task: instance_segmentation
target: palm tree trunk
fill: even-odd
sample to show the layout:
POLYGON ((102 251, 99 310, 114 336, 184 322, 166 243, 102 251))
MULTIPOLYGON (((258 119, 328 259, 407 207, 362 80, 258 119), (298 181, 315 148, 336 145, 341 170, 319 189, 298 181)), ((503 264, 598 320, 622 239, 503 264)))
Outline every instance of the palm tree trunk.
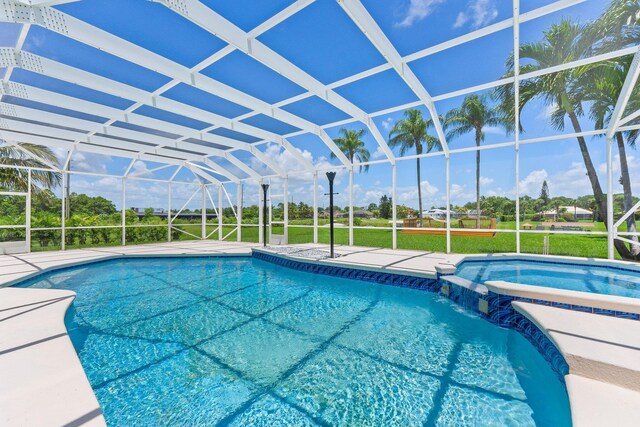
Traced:
MULTIPOLYGON (((616 132, 616 140, 619 152, 621 173, 621 180, 624 196, 624 211, 627 212, 633 207, 632 191, 626 155, 626 150, 623 136, 621 132, 616 132)), ((627 220, 627 231, 631 233, 635 233, 636 229, 635 214, 631 214, 627 220)), ((638 258, 640 254, 640 245, 630 245, 630 252, 634 258, 638 258)), ((628 236, 629 239, 638 243, 638 236, 628 236)))
POLYGON ((420 157, 416 158, 417 175, 418 195, 419 203, 418 212, 419 226, 422 227, 422 206, 423 206, 422 202, 421 181, 421 172, 420 157))
MULTIPOLYGON (((597 174, 589 153, 584 137, 580 136, 576 138, 578 139, 579 146, 591 185, 595 200, 598 207, 599 215, 600 219, 604 222, 605 227, 607 227, 607 202, 599 182, 597 174)), ((629 250, 623 242, 614 239, 614 246, 623 259, 632 259, 634 258, 629 250)), ((576 133, 581 133, 582 130, 576 115, 574 112, 567 112, 576 133)))
POLYGON ((479 229, 480 227, 480 153, 479 146, 480 148, 481 138, 480 131, 476 130, 476 146, 479 150, 476 150, 476 228, 479 229))

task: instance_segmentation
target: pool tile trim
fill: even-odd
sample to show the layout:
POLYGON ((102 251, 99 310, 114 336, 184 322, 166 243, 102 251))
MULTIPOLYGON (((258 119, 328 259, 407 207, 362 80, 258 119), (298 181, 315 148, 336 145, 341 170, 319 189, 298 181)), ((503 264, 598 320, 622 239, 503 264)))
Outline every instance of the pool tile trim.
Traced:
POLYGON ((283 254, 277 254, 255 249, 253 249, 253 258, 300 271, 326 275, 348 279, 358 280, 394 286, 425 290, 433 292, 439 291, 440 285, 439 281, 431 278, 379 271, 371 269, 365 269, 345 267, 334 264, 326 264, 315 261, 305 261, 292 258, 283 254))

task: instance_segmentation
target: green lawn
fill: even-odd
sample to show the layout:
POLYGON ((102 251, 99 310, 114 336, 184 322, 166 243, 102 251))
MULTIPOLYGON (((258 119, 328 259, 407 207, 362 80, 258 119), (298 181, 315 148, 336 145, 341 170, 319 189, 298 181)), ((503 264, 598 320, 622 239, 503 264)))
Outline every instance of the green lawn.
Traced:
MULTIPOLYGON (((550 254, 563 255, 607 258, 607 241, 606 236, 576 235, 565 235, 555 234, 550 236, 549 248, 550 254)), ((481 237, 451 236, 451 248, 453 253, 483 253, 516 252, 516 238, 515 233, 498 233, 493 237, 481 237)), ((446 235, 407 235, 398 231, 397 238, 398 249, 408 249, 441 252, 446 252, 446 235)), ((383 247, 392 248, 392 230, 368 228, 366 229, 354 229, 354 244, 358 246, 383 247)), ((521 252, 538 254, 542 253, 543 237, 549 234, 529 234, 521 233, 521 252)), ((313 229, 289 226, 289 243, 294 244, 313 242, 313 229)), ((242 236, 242 241, 253 242, 258 242, 258 227, 243 227, 242 236)), ((348 245, 348 229, 344 227, 335 227, 335 244, 348 245)), ((329 227, 320 227, 318 231, 318 239, 320 243, 329 243, 329 227)), ((515 223, 501 223, 499 229, 515 229, 515 223)), ((595 231, 604 231, 604 225, 596 224, 595 231)), ((235 240, 235 232, 230 238, 235 240)))
MULTIPOLYGON (((538 254, 542 252, 543 236, 549 235, 550 242, 549 246, 550 254, 561 255, 607 258, 607 240, 605 235, 599 236, 586 235, 534 234, 521 233, 521 252, 538 254)), ((451 248, 453 253, 485 253, 516 252, 516 240, 515 233, 498 233, 493 237, 485 237, 451 236, 451 248)), ((446 235, 408 235, 397 231, 397 245, 399 249, 407 249, 440 252, 446 252, 446 235)), ((354 244, 358 246, 392 248, 392 230, 372 228, 355 228, 354 233, 354 244)), ((313 228, 289 226, 289 244, 313 243, 313 228)), ((258 242, 258 234, 262 230, 254 226, 242 226, 242 242, 258 242)), ((335 227, 335 242, 339 245, 348 245, 348 227, 335 227)), ((99 247, 119 245, 120 239, 114 239, 109 244, 101 243, 93 244, 89 239, 84 245, 76 244, 66 247, 70 249, 84 247, 99 247)), ((46 247, 40 247, 34 234, 32 250, 37 251, 61 249, 58 241, 52 242, 46 247)), ((235 225, 223 225, 223 235, 230 241, 236 241, 235 225)), ((201 226, 196 223, 177 227, 197 236, 201 236, 201 226)), ((329 244, 329 227, 320 227, 318 231, 318 239, 320 243, 329 244)), ((498 224, 498 229, 515 229, 515 222, 503 222, 498 224)), ((194 240, 197 238, 181 232, 178 240, 194 240)), ((593 231, 605 231, 603 223, 596 223, 593 231)), ((206 224, 207 235, 216 229, 215 225, 206 224)), ((149 240, 137 239, 127 244, 150 243, 149 240)), ((217 231, 208 238, 218 240, 217 231)), ((284 233, 281 226, 276 231, 276 233, 284 233)), ((166 233, 160 241, 166 241, 166 233)))

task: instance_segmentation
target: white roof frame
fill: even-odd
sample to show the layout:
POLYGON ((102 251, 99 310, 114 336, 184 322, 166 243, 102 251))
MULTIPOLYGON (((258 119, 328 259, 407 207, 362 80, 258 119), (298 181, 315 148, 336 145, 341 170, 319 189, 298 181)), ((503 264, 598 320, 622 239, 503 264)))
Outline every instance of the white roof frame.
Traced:
POLYGON ((235 182, 242 180, 236 174, 216 163, 218 157, 225 159, 253 179, 260 180, 266 178, 234 155, 237 150, 246 150, 281 177, 293 171, 285 170, 257 147, 273 141, 293 156, 305 171, 318 171, 286 138, 307 133, 315 134, 335 154, 344 167, 353 168, 351 163, 326 133, 325 129, 359 120, 368 127, 387 158, 380 162, 395 162, 395 158, 372 119, 381 115, 425 104, 433 119, 446 157, 449 150, 437 116, 434 102, 582 65, 633 53, 636 57, 613 115, 608 134, 639 116, 640 112, 621 118, 630 92, 639 75, 637 46, 510 78, 497 80, 432 97, 408 66, 410 62, 514 26, 586 1, 582 0, 561 0, 525 13, 402 57, 359 0, 338 0, 341 6, 386 59, 387 63, 327 85, 322 83, 263 44, 257 37, 314 2, 314 0, 299 0, 247 33, 196 0, 155 0, 225 41, 229 44, 193 67, 189 68, 50 7, 74 0, 3 0, 0 4, 0 21, 23 23, 15 49, 0 47, 0 67, 7 67, 0 93, 16 97, 84 112, 108 119, 104 124, 11 104, 1 104, 0 108, 8 118, 0 118, 0 132, 7 141, 41 143, 49 140, 49 145, 176 165, 208 175, 208 167, 235 182), (169 77, 169 82, 152 93, 23 51, 23 45, 32 23, 169 77), (306 92, 274 104, 270 104, 199 73, 234 50, 239 50, 306 89, 306 92), (420 100, 368 114, 336 93, 333 89, 394 68, 420 100), (125 111, 10 81, 13 69, 18 67, 129 100, 134 104, 125 111), (181 82, 250 109, 249 113, 232 119, 161 96, 181 82), (352 118, 320 126, 282 109, 285 105, 316 95, 346 113, 352 118), (146 105, 208 123, 208 127, 198 130, 135 113, 136 108, 146 105), (301 129, 283 136, 241 121, 260 113, 301 129), (226 128, 258 138, 258 143, 247 143, 208 132, 219 128, 226 128), (118 121, 176 135, 172 138, 111 126, 118 121), (32 124, 15 118, 68 127, 81 131, 32 124), (228 147, 224 149, 192 143, 190 139, 228 147), (198 154, 175 151, 171 148, 193 151, 198 154), (99 133, 128 140, 106 138, 99 133))
MULTIPOLYGON (((272 105, 230 87, 132 43, 122 39, 50 7, 37 7, 29 6, 9 0, 5 0, 0 6, 0 21, 5 15, 8 22, 35 24, 71 38, 172 78, 178 82, 188 84, 209 93, 229 100, 245 107, 259 111, 291 125, 319 135, 327 145, 335 143, 314 124, 282 110, 274 111, 272 105)), ((289 151, 292 147, 282 137, 243 123, 233 124, 228 118, 207 112, 214 120, 208 118, 207 122, 222 123, 231 129, 257 137, 269 139, 284 146, 289 151)), ((313 170, 313 166, 298 152, 292 150, 291 154, 295 157, 309 170, 313 170)), ((157 94, 143 91, 146 97, 150 96, 151 105, 154 105, 158 98, 157 94)))
MULTIPOLYGON (((218 120, 219 116, 204 110, 163 97, 154 97, 148 92, 93 74, 26 52, 15 52, 11 49, 5 48, 0 48, 0 66, 11 66, 50 76, 55 78, 109 94, 159 108, 176 114, 187 115, 197 120, 206 121, 218 120), (10 62, 12 55, 15 55, 15 62, 10 62)), ((15 83, 11 83, 3 89, 10 95, 28 99, 50 97, 49 102, 54 96, 60 100, 64 97, 73 101, 68 104, 61 104, 71 106, 81 103, 84 108, 88 108, 87 112, 100 108, 101 113, 94 113, 100 116, 114 114, 109 117, 118 117, 121 121, 178 134, 183 133, 187 136, 215 144, 241 149, 249 151, 278 173, 275 164, 256 148, 247 143, 229 138, 200 131, 140 115, 119 110, 97 104, 90 106, 90 102, 15 83), (164 123, 161 127, 157 125, 164 123)), ((252 126, 237 126, 235 130, 256 133, 271 140, 278 139, 285 140, 281 136, 252 126)))
POLYGON ((640 50, 635 53, 629 69, 628 71, 616 104, 612 113, 606 135, 608 139, 611 139, 618 130, 622 117, 637 81, 640 74, 640 50))
MULTIPOLYGON (((513 17, 479 29, 466 34, 405 56, 401 58, 403 65, 411 62, 437 53, 512 27, 514 23, 513 17)), ((535 19, 587 1, 588 0, 562 0, 530 11, 520 15, 519 23, 527 22, 535 19)), ((393 68, 392 64, 386 63, 369 69, 327 85, 328 88, 333 89, 347 85, 393 68)), ((280 107, 314 96, 310 91, 281 101, 273 105, 280 107)), ((458 96, 476 91, 496 87, 489 84, 485 87, 478 86, 461 90, 456 94, 448 97, 458 96)), ((415 107, 423 104, 422 100, 407 104, 406 108, 415 107)), ((239 120, 254 116, 256 112, 251 112, 233 120, 239 120)), ((433 96, 433 101, 445 100, 444 95, 433 96)), ((393 107, 382 111, 396 111, 402 108, 393 107)), ((379 112, 368 114, 372 117, 380 116, 379 112)), ((501 84, 510 83, 510 79, 503 79, 501 84)), ((322 126, 326 128, 334 126, 335 124, 322 126)))
MULTIPOLYGON (((183 0, 178 4, 169 0, 151 0, 160 3, 214 35, 224 40, 237 49, 287 78, 310 92, 363 123, 368 127, 374 138, 389 160, 393 160, 394 156, 375 124, 368 114, 274 51, 200 2, 195 0, 183 0)), ((350 161, 344 161, 342 152, 331 150, 347 165, 350 161)), ((321 136, 324 140, 329 137, 325 134, 321 136)), ((278 107, 271 107, 275 110, 283 111, 278 107)))
MULTIPOLYGON (((145 144, 157 144, 153 146, 146 146, 123 140, 114 140, 121 148, 136 150, 140 153, 158 154, 169 156, 175 156, 181 153, 165 148, 171 145, 173 140, 144 133, 116 127, 105 127, 102 133, 117 138, 133 139, 145 144)), ((95 122, 75 118, 21 106, 0 102, 0 112, 4 115, 36 121, 43 121, 58 126, 62 126, 86 131, 96 127, 95 122)), ((104 138, 98 136, 95 132, 85 134, 73 142, 77 145, 80 141, 89 142, 95 140, 103 142, 104 138)), ((181 148, 204 153, 211 149, 192 143, 185 143, 181 148)), ((235 182, 239 182, 239 178, 225 169, 217 166, 220 174, 235 182)), ((205 157, 185 153, 184 157, 193 160, 204 161, 205 157)), ((17 126, 10 122, 8 126, 17 126)))
POLYGON ((340 5, 354 22, 404 81, 426 107, 430 114, 444 153, 448 158, 449 150, 442 126, 435 105, 431 96, 420 81, 407 64, 403 60, 398 52, 372 17, 359 0, 337 0, 340 5))

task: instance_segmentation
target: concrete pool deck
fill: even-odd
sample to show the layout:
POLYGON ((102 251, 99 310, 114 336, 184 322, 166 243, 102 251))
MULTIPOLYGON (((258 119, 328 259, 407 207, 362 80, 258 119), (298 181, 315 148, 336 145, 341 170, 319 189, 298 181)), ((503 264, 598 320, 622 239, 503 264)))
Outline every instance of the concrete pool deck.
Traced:
MULTIPOLYGON (((64 327, 64 314, 76 295, 69 291, 57 290, 1 288, 47 270, 124 256, 250 255, 253 248, 261 248, 259 244, 210 241, 178 242, 0 256, 0 379, 0 425, 104 425, 104 418, 64 327)), ((514 303, 514 307, 541 328, 559 349, 569 364, 571 373, 565 377, 575 426, 636 425, 640 416, 640 389, 634 381, 640 377, 640 322, 525 303, 514 303)), ((327 259, 327 244, 288 245, 286 257, 346 266, 353 268, 435 278, 438 271, 454 268, 465 256, 460 255, 375 248, 336 246, 336 259, 327 259)), ((283 247, 271 247, 266 249, 282 256, 283 247)))

